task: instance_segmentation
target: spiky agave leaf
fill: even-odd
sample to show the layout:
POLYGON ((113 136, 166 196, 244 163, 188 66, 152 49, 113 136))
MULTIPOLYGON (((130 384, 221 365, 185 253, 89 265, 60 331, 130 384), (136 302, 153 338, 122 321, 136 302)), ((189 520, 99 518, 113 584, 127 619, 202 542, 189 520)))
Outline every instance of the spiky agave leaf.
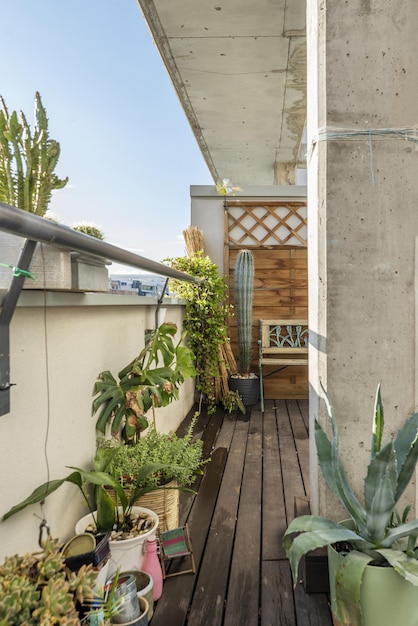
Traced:
POLYGON ((381 386, 379 382, 376 393, 375 397, 374 412, 374 416, 372 426, 371 458, 374 458, 376 454, 380 451, 383 432, 384 426, 384 414, 382 401, 381 394, 381 386))
POLYGON ((365 502, 367 514, 367 528, 368 538, 374 543, 378 544, 385 536, 386 530, 391 521, 395 505, 395 494, 397 482, 396 461, 393 442, 391 441, 378 451, 370 462, 364 484, 364 488, 365 502))
POLYGON ((315 420, 315 437, 318 459, 323 476, 328 485, 338 498, 355 523, 356 528, 364 534, 367 532, 367 518, 366 513, 350 487, 343 467, 339 458, 338 443, 338 432, 333 410, 330 399, 323 388, 329 418, 332 428, 332 445, 331 443, 317 420, 315 420))
POLYGON ((418 456, 418 413, 415 413, 407 420, 398 432, 394 443, 396 457, 398 477, 397 486, 395 497, 395 501, 397 502, 411 479, 416 467, 418 456))
POLYGON ((365 541, 363 537, 341 524, 319 516, 308 515, 297 517, 291 522, 286 531, 283 538, 283 545, 290 563, 294 581, 296 585, 297 580, 299 563, 302 557, 308 552, 338 542, 348 541, 362 543, 367 547, 371 547, 369 543, 365 541), (293 535, 300 533, 295 538, 293 535))

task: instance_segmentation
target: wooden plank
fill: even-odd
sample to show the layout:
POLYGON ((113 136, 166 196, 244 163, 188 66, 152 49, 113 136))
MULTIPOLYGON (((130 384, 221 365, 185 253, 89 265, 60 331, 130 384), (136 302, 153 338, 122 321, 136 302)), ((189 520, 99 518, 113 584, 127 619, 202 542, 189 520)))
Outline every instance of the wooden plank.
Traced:
POLYGON ((277 424, 279 436, 279 447, 282 467, 286 467, 286 472, 283 473, 283 484, 286 514, 288 525, 294 516, 294 496, 306 496, 304 485, 301 476, 299 463, 295 444, 285 401, 281 400, 277 402, 277 424))
POLYGON ((297 626, 332 626, 332 619, 326 596, 323 594, 307 594, 304 590, 302 585, 298 584, 294 591, 296 618, 296 622, 297 626))
POLYGON ((259 611, 260 567, 261 506, 262 459, 260 454, 262 442, 262 427, 261 414, 257 411, 253 411, 251 417, 248 436, 243 478, 239 503, 239 509, 227 597, 224 621, 228 626, 241 626, 245 624, 257 624, 259 611))
POLYGON ((293 433, 297 453, 303 481, 305 488, 305 494, 309 497, 309 443, 308 432, 307 430, 297 403, 295 400, 288 400, 287 406, 290 419, 290 423, 293 433))
POLYGON ((249 422, 239 424, 235 430, 230 449, 219 494, 219 505, 216 506, 204 555, 188 620, 188 626, 200 626, 205 623, 214 626, 222 624, 224 608, 224 600, 226 596, 239 501, 249 422))
POLYGON ((302 400, 304 401, 299 401, 298 403, 301 413, 303 419, 308 433, 309 433, 309 404, 308 400, 302 400))
MULTIPOLYGON (((194 501, 188 520, 189 527, 196 563, 197 570, 199 568, 211 522, 214 508, 218 495, 223 472, 227 458, 227 449, 218 447, 213 453, 211 462, 207 466, 203 479, 200 486, 198 495, 194 501)), ((153 626, 167 626, 167 622, 172 626, 182 626, 186 623, 186 619, 195 584, 195 574, 187 574, 164 580, 164 587, 162 596, 156 605, 152 620, 153 626)))
MULTIPOLYGON (((204 408, 199 416, 194 431, 194 439, 200 438, 203 442, 202 456, 205 460, 210 458, 216 437, 222 425, 225 412, 224 409, 218 408, 214 415, 208 415, 204 408)), ((186 521, 196 495, 181 491, 180 496, 179 517, 182 524, 186 521)), ((186 435, 191 418, 196 413, 196 407, 194 407, 176 432, 180 436, 186 435)), ((197 475, 194 482, 190 488, 197 492, 202 479, 202 475, 197 475)))
POLYGON ((263 482, 262 505, 262 560, 271 560, 285 557, 285 552, 282 543, 282 538, 287 526, 282 485, 282 470, 280 462, 277 426, 274 409, 271 401, 267 401, 265 407, 263 441, 263 482))
POLYGON ((296 622, 294 603, 294 599, 292 591, 293 583, 291 577, 290 568, 287 561, 282 560, 278 561, 263 561, 262 566, 261 599, 261 626, 295 626, 296 622))

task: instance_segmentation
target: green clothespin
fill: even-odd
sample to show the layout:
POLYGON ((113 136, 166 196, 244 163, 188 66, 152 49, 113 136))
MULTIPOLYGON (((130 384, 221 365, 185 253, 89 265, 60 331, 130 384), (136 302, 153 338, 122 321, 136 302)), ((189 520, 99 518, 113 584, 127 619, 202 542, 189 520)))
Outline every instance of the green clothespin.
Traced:
POLYGON ((17 277, 22 276, 23 276, 30 279, 35 280, 35 278, 33 274, 28 270, 21 269, 21 268, 6 264, 0 262, 0 266, 6 267, 12 269, 13 271, 13 276, 17 277))

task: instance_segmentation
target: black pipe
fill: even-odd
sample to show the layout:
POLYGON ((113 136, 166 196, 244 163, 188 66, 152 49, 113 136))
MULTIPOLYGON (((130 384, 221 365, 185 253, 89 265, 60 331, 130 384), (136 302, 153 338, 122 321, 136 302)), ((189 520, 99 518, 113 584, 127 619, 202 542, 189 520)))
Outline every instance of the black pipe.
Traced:
POLYGON ((85 252, 125 265, 160 275, 198 284, 202 282, 202 279, 192 276, 169 267, 161 263, 151 260, 85 234, 79 232, 67 226, 62 225, 20 209, 15 208, 0 202, 0 230, 24 237, 36 241, 55 244, 78 251, 85 252))

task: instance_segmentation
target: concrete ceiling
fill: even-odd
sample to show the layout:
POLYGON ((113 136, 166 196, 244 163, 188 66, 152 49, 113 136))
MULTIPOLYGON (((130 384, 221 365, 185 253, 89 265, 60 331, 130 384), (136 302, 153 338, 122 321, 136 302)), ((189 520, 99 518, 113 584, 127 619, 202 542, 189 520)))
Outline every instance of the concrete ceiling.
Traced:
POLYGON ((234 184, 257 185, 270 185, 284 182, 281 178, 282 164, 289 164, 291 169, 298 163, 306 115, 306 59, 305 14, 306 0, 180 0, 137 0, 214 180, 229 178, 234 184))

